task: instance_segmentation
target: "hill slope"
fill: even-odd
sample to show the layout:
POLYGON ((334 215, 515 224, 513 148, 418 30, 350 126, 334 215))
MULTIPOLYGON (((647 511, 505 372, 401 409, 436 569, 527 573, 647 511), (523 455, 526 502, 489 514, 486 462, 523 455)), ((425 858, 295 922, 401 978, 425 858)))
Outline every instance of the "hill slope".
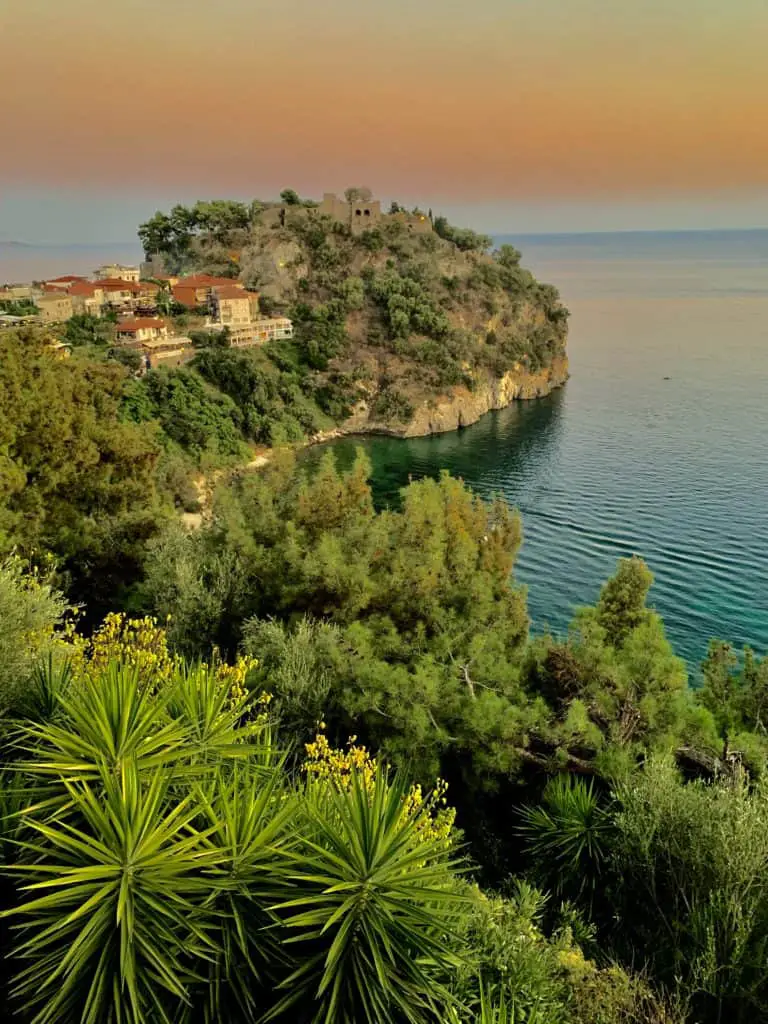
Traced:
POLYGON ((279 204, 198 203, 192 210, 176 206, 169 216, 158 214, 138 232, 148 252, 161 252, 168 270, 230 273, 260 292, 265 313, 284 312, 295 320, 295 341, 270 345, 267 355, 279 366, 305 370, 317 403, 342 429, 415 435, 456 428, 518 397, 536 397, 561 384, 567 378, 566 336, 568 315, 555 288, 540 283, 519 264, 520 254, 510 246, 489 254, 490 238, 450 227, 441 217, 434 220, 434 230, 409 231, 412 215, 383 216, 373 229, 357 234, 310 203, 294 202, 279 204))

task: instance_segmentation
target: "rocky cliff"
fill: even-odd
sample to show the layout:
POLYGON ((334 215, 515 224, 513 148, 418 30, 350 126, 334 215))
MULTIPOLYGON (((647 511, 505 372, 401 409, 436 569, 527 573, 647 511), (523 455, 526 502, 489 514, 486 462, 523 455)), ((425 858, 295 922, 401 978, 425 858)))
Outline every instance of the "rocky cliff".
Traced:
POLYGON ((471 388, 463 385, 448 389, 443 393, 425 398, 415 407, 409 420, 404 423, 395 423, 377 417, 372 402, 361 400, 356 406, 352 414, 333 434, 337 436, 355 433, 383 433, 403 437, 415 437, 452 431, 476 422, 488 412, 504 408, 516 400, 528 400, 543 397, 564 384, 568 377, 568 359, 563 355, 554 359, 551 365, 536 372, 527 371, 519 364, 498 379, 483 371, 477 375, 471 388))

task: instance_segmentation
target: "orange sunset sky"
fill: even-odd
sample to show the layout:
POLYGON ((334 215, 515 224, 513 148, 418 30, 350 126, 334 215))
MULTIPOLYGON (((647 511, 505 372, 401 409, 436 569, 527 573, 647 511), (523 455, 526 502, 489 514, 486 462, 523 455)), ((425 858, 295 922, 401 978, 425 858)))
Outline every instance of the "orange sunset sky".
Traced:
POLYGON ((0 238, 108 240, 130 238, 136 221, 161 204, 202 196, 266 197, 287 185, 313 196, 352 183, 368 183, 382 198, 421 203, 464 215, 482 229, 563 230, 615 227, 768 226, 768 0, 399 0, 376 2, 288 0, 121 0, 5 0, 0 18, 0 238))

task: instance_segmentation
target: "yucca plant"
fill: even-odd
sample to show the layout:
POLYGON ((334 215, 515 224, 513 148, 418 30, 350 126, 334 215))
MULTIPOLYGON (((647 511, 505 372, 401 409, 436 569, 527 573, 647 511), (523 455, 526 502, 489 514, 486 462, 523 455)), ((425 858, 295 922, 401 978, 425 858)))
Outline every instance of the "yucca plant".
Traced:
POLYGON ((262 732, 260 728, 242 723, 252 701, 249 695, 233 699, 227 682, 219 677, 215 668, 204 664, 179 667, 168 692, 168 711, 173 720, 181 724, 186 732, 185 749, 191 763, 204 766, 218 763, 221 758, 245 757, 254 752, 243 745, 250 734, 262 732))
POLYGON ((213 829, 201 832, 193 825, 199 809, 190 795, 178 801, 169 799, 169 778, 160 770, 143 776, 136 762, 123 761, 117 773, 102 763, 96 779, 63 781, 76 824, 27 820, 36 838, 21 844, 28 863, 18 863, 9 869, 21 878, 22 903, 10 913, 21 920, 21 940, 14 953, 21 965, 12 990, 35 1024, 106 1024, 153 1024, 177 1020, 202 963, 215 957, 211 915, 204 909, 212 884, 206 874, 219 864, 221 852, 207 841, 213 829))
POLYGON ((159 691, 142 684, 139 668, 111 662, 101 675, 79 680, 58 698, 59 711, 53 720, 23 724, 21 745, 27 759, 17 765, 16 777, 30 779, 32 789, 14 835, 18 853, 10 871, 20 880, 20 904, 11 912, 20 923, 21 940, 13 953, 20 969, 13 990, 36 1024, 77 1022, 129 1024, 190 1019, 201 984, 236 988, 248 1008, 247 988, 258 985, 257 938, 269 916, 262 910, 275 896, 252 901, 254 913, 247 916, 248 886, 260 876, 256 867, 275 855, 266 851, 285 827, 286 812, 276 788, 281 768, 272 750, 268 726, 240 728, 243 701, 233 701, 205 666, 184 670, 159 691))
POLYGON ((60 656, 56 657, 52 651, 35 668, 18 704, 18 713, 21 718, 34 722, 43 723, 56 721, 63 717, 62 699, 67 693, 73 681, 73 673, 71 661, 60 656))
POLYGON ((350 786, 338 787, 324 779, 309 783, 306 795, 306 821, 295 850, 288 853, 283 879, 297 894, 277 905, 300 965, 280 984, 287 992, 266 1019, 286 1014, 286 1019, 327 1024, 420 1024, 440 1018, 440 1007, 450 1004, 450 996, 436 979, 458 963, 453 940, 456 906, 463 900, 452 881, 451 870, 457 866, 444 840, 421 828, 425 807, 405 807, 410 789, 401 778, 388 779, 380 765, 371 781, 354 772, 350 786))
POLYGON ((544 790, 542 806, 521 808, 522 824, 519 831, 525 840, 529 852, 542 867, 541 872, 560 894, 572 888, 580 894, 587 887, 593 885, 603 866, 614 827, 610 808, 601 804, 591 780, 587 782, 567 776, 558 776, 548 782, 544 790))
POLYGON ((113 662, 98 678, 78 681, 58 698, 62 720, 38 723, 30 722, 23 729, 23 747, 28 757, 22 768, 31 775, 57 780, 93 782, 101 778, 103 769, 118 774, 124 765, 133 765, 140 773, 166 767, 186 756, 186 734, 183 725, 169 716, 167 710, 168 696, 154 693, 141 685, 138 669, 113 662))
POLYGON ((270 993, 279 967, 284 968, 291 961, 281 947, 277 916, 270 908, 279 890, 276 883, 283 857, 282 851, 296 816, 296 796, 285 786, 281 762, 275 758, 271 775, 264 772, 264 764, 235 763, 230 771, 219 770, 199 788, 198 797, 204 816, 211 828, 207 842, 218 851, 217 862, 211 873, 214 895, 207 906, 214 912, 214 929, 217 951, 209 966, 200 1000, 204 1022, 255 1020, 266 1009, 265 996, 270 993))

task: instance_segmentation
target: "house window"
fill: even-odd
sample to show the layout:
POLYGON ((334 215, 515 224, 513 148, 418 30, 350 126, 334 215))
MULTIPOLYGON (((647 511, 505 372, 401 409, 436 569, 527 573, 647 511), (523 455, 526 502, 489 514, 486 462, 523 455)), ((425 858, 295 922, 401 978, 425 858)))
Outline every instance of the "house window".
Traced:
POLYGON ((355 215, 359 217, 360 215, 361 217, 362 212, 359 208, 355 211, 355 215))
POLYGON ((367 209, 364 211, 364 215, 366 216, 370 216, 370 211, 371 210, 367 209))

